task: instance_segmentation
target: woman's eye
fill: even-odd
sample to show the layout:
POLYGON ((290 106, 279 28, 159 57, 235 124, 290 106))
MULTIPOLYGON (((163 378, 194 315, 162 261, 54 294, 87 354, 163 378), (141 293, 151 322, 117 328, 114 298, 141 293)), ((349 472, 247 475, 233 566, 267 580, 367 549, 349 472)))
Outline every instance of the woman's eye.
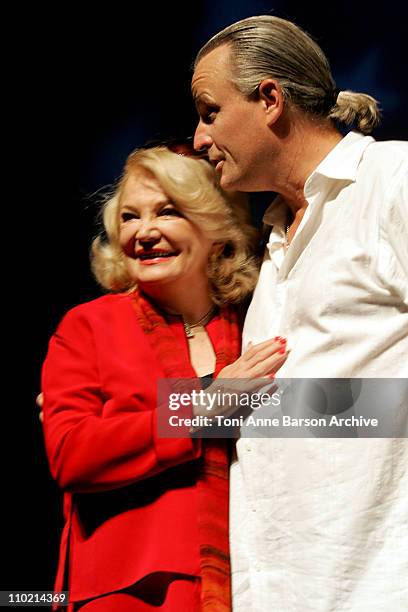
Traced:
POLYGON ((182 215, 179 210, 175 209, 177 208, 166 207, 161 210, 159 214, 161 216, 174 216, 181 217, 182 215))
POLYGON ((126 222, 138 218, 136 214, 135 213, 127 212, 122 212, 121 215, 121 220, 122 222, 126 222))

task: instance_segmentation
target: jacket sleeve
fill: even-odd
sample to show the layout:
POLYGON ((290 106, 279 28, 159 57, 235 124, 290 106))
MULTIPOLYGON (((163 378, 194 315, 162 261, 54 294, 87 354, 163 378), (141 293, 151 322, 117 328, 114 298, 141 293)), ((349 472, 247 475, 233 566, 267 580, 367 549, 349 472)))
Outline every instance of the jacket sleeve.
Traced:
POLYGON ((125 398, 114 398, 110 401, 117 402, 119 409, 104 416, 103 408, 105 401, 98 371, 98 356, 95 348, 92 330, 88 320, 78 309, 72 309, 65 317, 51 340, 42 373, 42 387, 44 395, 44 428, 45 442, 51 473, 62 489, 75 492, 108 490, 121 487, 154 475, 166 469, 199 457, 201 453, 201 441, 188 438, 158 438, 157 433, 157 411, 155 406, 147 410, 136 393, 125 398))

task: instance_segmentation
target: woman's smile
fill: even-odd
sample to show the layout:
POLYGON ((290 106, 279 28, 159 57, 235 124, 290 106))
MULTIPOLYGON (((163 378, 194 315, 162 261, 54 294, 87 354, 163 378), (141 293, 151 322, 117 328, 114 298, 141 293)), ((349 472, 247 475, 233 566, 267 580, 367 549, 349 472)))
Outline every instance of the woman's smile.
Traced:
POLYGON ((168 263, 169 259, 177 257, 179 253, 174 251, 169 251, 161 249, 141 249, 136 252, 136 257, 142 265, 152 265, 157 264, 168 263))

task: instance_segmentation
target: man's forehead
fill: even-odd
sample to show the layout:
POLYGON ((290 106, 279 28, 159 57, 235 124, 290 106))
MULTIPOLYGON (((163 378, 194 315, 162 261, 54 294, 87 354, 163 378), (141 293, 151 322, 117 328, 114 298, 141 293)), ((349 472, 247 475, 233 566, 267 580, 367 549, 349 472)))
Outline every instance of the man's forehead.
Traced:
POLYGON ((229 72, 229 62, 230 50, 227 45, 223 45, 214 49, 207 54, 197 63, 192 79, 192 92, 195 99, 199 96, 204 95, 205 91, 203 89, 215 85, 220 82, 225 82, 227 73, 229 72))

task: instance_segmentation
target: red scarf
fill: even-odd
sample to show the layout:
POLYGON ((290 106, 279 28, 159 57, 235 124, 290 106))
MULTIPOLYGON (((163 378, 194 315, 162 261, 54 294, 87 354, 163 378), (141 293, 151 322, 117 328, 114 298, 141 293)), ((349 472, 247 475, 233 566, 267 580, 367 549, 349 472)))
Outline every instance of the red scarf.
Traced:
MULTIPOLYGON (((229 612, 231 608, 228 518, 229 494, 229 472, 228 445, 226 439, 202 439, 202 454, 197 484, 198 492, 198 522, 200 543, 201 591, 201 609, 207 612, 229 612)), ((179 341, 161 313, 138 291, 132 295, 134 306, 140 325, 149 338, 152 347, 167 378, 197 378, 196 372, 180 347, 179 341)), ((220 308, 211 323, 211 331, 216 357, 215 377, 223 367, 237 359, 240 353, 240 335, 237 312, 231 307, 220 308)))

